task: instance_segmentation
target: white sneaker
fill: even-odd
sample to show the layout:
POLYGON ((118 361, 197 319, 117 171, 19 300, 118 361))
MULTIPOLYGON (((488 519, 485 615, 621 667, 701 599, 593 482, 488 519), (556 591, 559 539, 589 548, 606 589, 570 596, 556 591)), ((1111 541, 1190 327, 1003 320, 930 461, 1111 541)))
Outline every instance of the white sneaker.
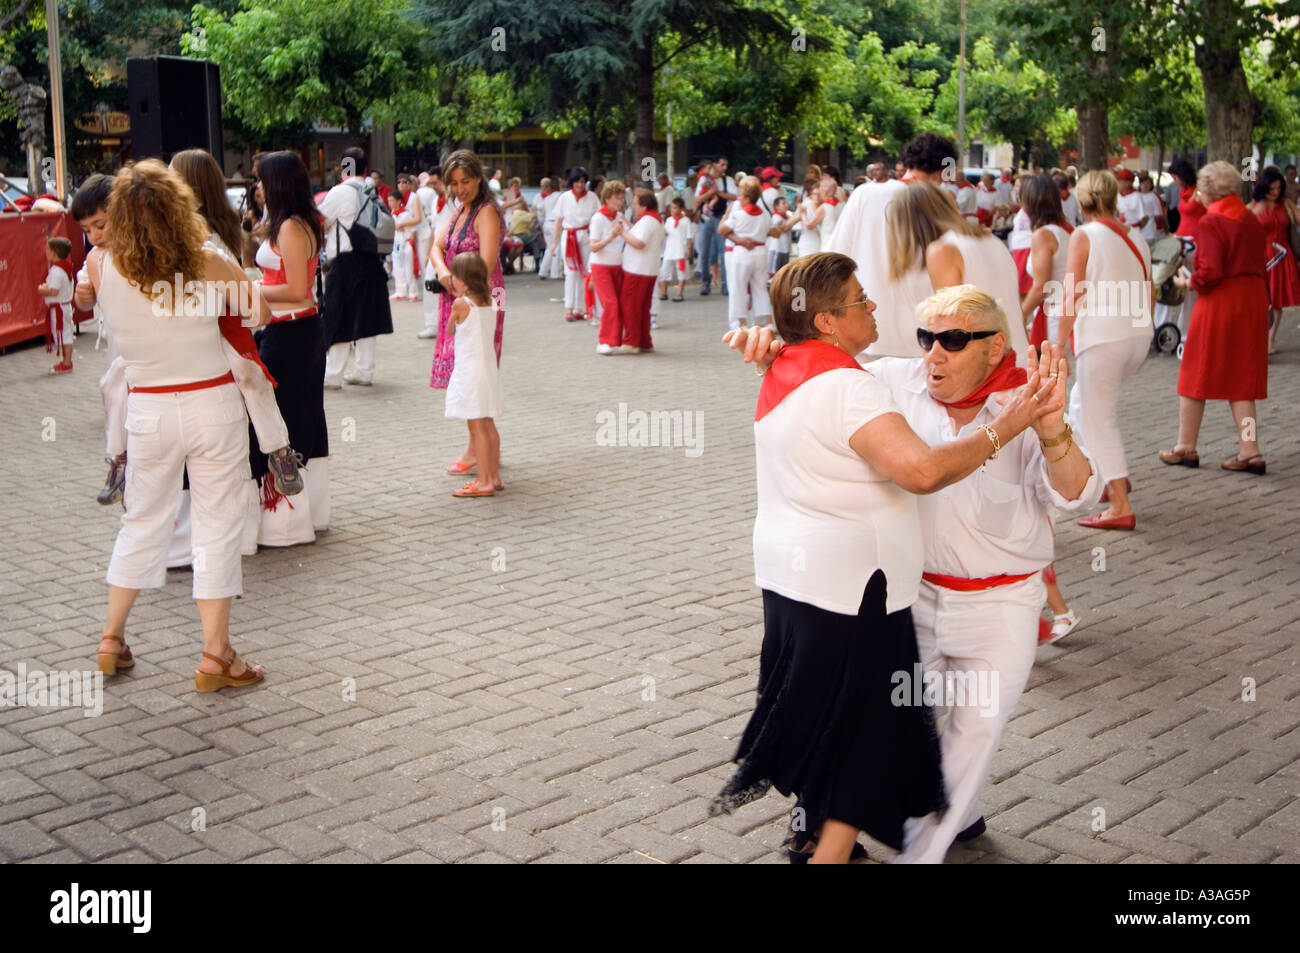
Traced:
POLYGON ((364 386, 372 386, 372 379, 368 377, 361 377, 354 373, 345 375, 343 379, 345 383, 353 385, 364 386))
POLYGON ((609 345, 601 343, 597 345, 596 352, 602 355, 611 355, 615 353, 615 349, 609 345))
POLYGON ((435 339, 437 336, 437 329, 425 328, 416 333, 419 339, 435 339))
POLYGON ((324 379, 323 385, 325 389, 342 389, 343 383, 341 379, 337 377, 332 377, 327 375, 324 379))

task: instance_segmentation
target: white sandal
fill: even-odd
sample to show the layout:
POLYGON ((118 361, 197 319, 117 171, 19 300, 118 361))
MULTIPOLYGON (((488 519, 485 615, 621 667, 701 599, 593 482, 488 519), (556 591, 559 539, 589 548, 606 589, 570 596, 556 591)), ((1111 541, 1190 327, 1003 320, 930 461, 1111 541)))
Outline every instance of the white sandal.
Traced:
POLYGON ((1054 615, 1051 630, 1051 637, 1043 644, 1053 644, 1066 636, 1077 626, 1079 621, 1072 608, 1064 614, 1054 615))

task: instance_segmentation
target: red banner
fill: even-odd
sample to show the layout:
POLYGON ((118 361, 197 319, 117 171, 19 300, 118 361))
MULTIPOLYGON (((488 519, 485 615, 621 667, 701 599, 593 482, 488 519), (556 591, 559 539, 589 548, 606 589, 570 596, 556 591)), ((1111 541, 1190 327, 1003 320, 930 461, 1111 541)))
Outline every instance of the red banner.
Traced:
MULTIPOLYGON (((35 338, 44 337, 47 319, 46 302, 35 290, 44 282, 50 266, 45 256, 46 240, 52 236, 63 236, 71 241, 74 272, 80 268, 85 256, 82 230, 69 213, 0 213, 0 348, 35 338)), ((92 318, 91 312, 77 311, 76 320, 80 322, 92 318)))

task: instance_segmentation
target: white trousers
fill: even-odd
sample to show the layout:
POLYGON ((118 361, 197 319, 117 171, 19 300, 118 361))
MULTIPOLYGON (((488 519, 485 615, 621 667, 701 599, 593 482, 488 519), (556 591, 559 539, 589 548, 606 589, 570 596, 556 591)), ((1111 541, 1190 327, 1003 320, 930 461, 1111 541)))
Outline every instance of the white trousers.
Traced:
POLYGON ((414 254, 408 237, 395 243, 392 254, 393 272, 395 287, 394 294, 402 298, 417 297, 416 282, 413 272, 414 262, 414 254))
POLYGON ((343 374, 350 354, 355 347, 355 372, 357 377, 369 381, 373 380, 376 336, 358 339, 354 342, 341 342, 333 345, 327 350, 326 361, 325 382, 330 383, 341 384, 343 374))
MULTIPOLYGON (((253 425, 261 452, 267 455, 289 445, 289 435, 275 398, 274 389, 259 364, 245 358, 223 339, 223 349, 249 417, 253 425)), ((126 451, 127 433, 125 425, 129 390, 124 374, 125 362, 119 357, 112 361, 99 383, 105 411, 106 450, 110 457, 126 451)))
POLYGON ((986 780, 1003 731, 1028 680, 1036 655, 1039 614, 1045 601, 1045 588, 1039 573, 1021 582, 978 592, 956 592, 921 581, 918 601, 912 607, 920 657, 925 673, 974 673, 965 677, 965 685, 980 685, 988 693, 982 698, 955 696, 959 704, 936 708, 936 716, 947 714, 940 735, 943 774, 949 805, 947 811, 905 821, 904 851, 896 860, 902 863, 942 863, 955 836, 982 816, 977 797, 986 780))
POLYGON ((1102 480, 1106 482, 1127 477, 1128 473, 1117 413, 1119 397, 1124 384, 1138 373, 1148 353, 1151 336, 1145 335, 1118 341, 1094 345, 1076 356, 1076 380, 1070 397, 1068 412, 1079 443, 1089 449, 1096 459, 1102 480))
POLYGON ((582 264, 582 273, 571 269, 568 262, 564 257, 563 250, 568 238, 567 231, 561 233, 561 247, 557 251, 564 263, 565 297, 565 306, 567 311, 585 312, 585 276, 589 271, 590 254, 588 232, 584 230, 577 233, 582 264))
POLYGON ((767 256, 765 248, 746 249, 738 247, 724 253, 724 261, 727 272, 727 286, 729 291, 728 308, 729 325, 732 330, 739 328, 741 319, 753 324, 759 318, 766 319, 772 315, 772 308, 767 287, 767 256))
POLYGON ((177 513, 177 497, 183 469, 189 471, 194 599, 217 599, 236 596, 242 592, 241 548, 248 467, 248 419, 238 389, 232 384, 194 391, 168 394, 130 394, 127 404, 127 460, 124 514, 108 568, 107 583, 127 589, 159 588, 164 585, 170 539, 177 513))
POLYGON ((543 231, 545 250, 539 273, 544 277, 558 279, 562 276, 563 268, 563 252, 557 254, 553 239, 555 221, 544 224, 543 231))

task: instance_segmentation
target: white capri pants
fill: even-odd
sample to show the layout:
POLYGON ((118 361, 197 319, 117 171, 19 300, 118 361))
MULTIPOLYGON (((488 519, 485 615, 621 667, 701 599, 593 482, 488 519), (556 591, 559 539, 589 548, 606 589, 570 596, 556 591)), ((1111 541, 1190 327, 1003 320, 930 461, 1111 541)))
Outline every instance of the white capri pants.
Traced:
POLYGON ((1150 334, 1139 337, 1093 345, 1076 356, 1076 379, 1069 403, 1069 416, 1080 443, 1091 451, 1098 465, 1102 481, 1106 483, 1127 477, 1128 473, 1117 413, 1119 397, 1124 384, 1137 374, 1148 353, 1150 342, 1150 334))
POLYGON ((183 469, 189 472, 193 553, 193 598, 218 599, 239 595, 242 590, 241 544, 250 475, 248 459, 248 420, 240 393, 233 383, 194 391, 163 394, 131 393, 127 405, 127 463, 124 501, 126 509, 108 567, 107 583, 126 589, 160 588, 164 585, 169 545, 183 469))
POLYGON ((767 250, 761 246, 753 249, 737 247, 724 253, 729 293, 728 306, 729 327, 733 330, 739 328, 741 320, 766 319, 773 313, 767 286, 767 250))
POLYGON ((564 262, 565 296, 565 306, 568 311, 585 312, 585 275, 589 272, 590 248, 589 235, 586 229, 576 232, 579 245, 582 264, 582 273, 572 270, 567 259, 564 255, 564 248, 568 240, 568 229, 561 232, 561 247, 555 251, 564 262))
POLYGON ((552 220, 545 223, 543 227, 543 236, 545 247, 545 251, 539 270, 542 277, 558 279, 562 276, 562 254, 557 253, 553 241, 554 230, 556 222, 552 220))
POLYGON ((942 767, 949 806, 947 811, 904 822, 904 852, 897 857, 897 863, 942 863, 955 836, 982 816, 977 797, 988 776, 1003 731, 1025 687, 1035 659, 1039 617, 1046 595, 1040 572, 1021 582, 974 592, 958 592, 921 581, 918 600, 911 606, 923 671, 974 673, 963 684, 979 686, 981 676, 985 683, 975 696, 955 694, 956 705, 936 708, 936 716, 948 715, 940 733, 942 767))
POLYGON ((424 281, 436 278, 436 271, 428 253, 430 244, 428 233, 422 239, 417 233, 417 242, 421 256, 421 279, 419 283, 422 300, 422 312, 426 329, 436 333, 438 324, 438 293, 429 291, 424 285, 424 281))
MULTIPOLYGON (((289 445, 289 435, 275 398, 274 389, 260 366, 244 357, 223 339, 223 349, 256 434, 261 452, 267 455, 289 445)), ((128 398, 128 387, 124 374, 125 362, 119 357, 112 361, 99 384, 105 411, 107 455, 114 456, 126 451, 127 439, 126 421, 128 398)))

